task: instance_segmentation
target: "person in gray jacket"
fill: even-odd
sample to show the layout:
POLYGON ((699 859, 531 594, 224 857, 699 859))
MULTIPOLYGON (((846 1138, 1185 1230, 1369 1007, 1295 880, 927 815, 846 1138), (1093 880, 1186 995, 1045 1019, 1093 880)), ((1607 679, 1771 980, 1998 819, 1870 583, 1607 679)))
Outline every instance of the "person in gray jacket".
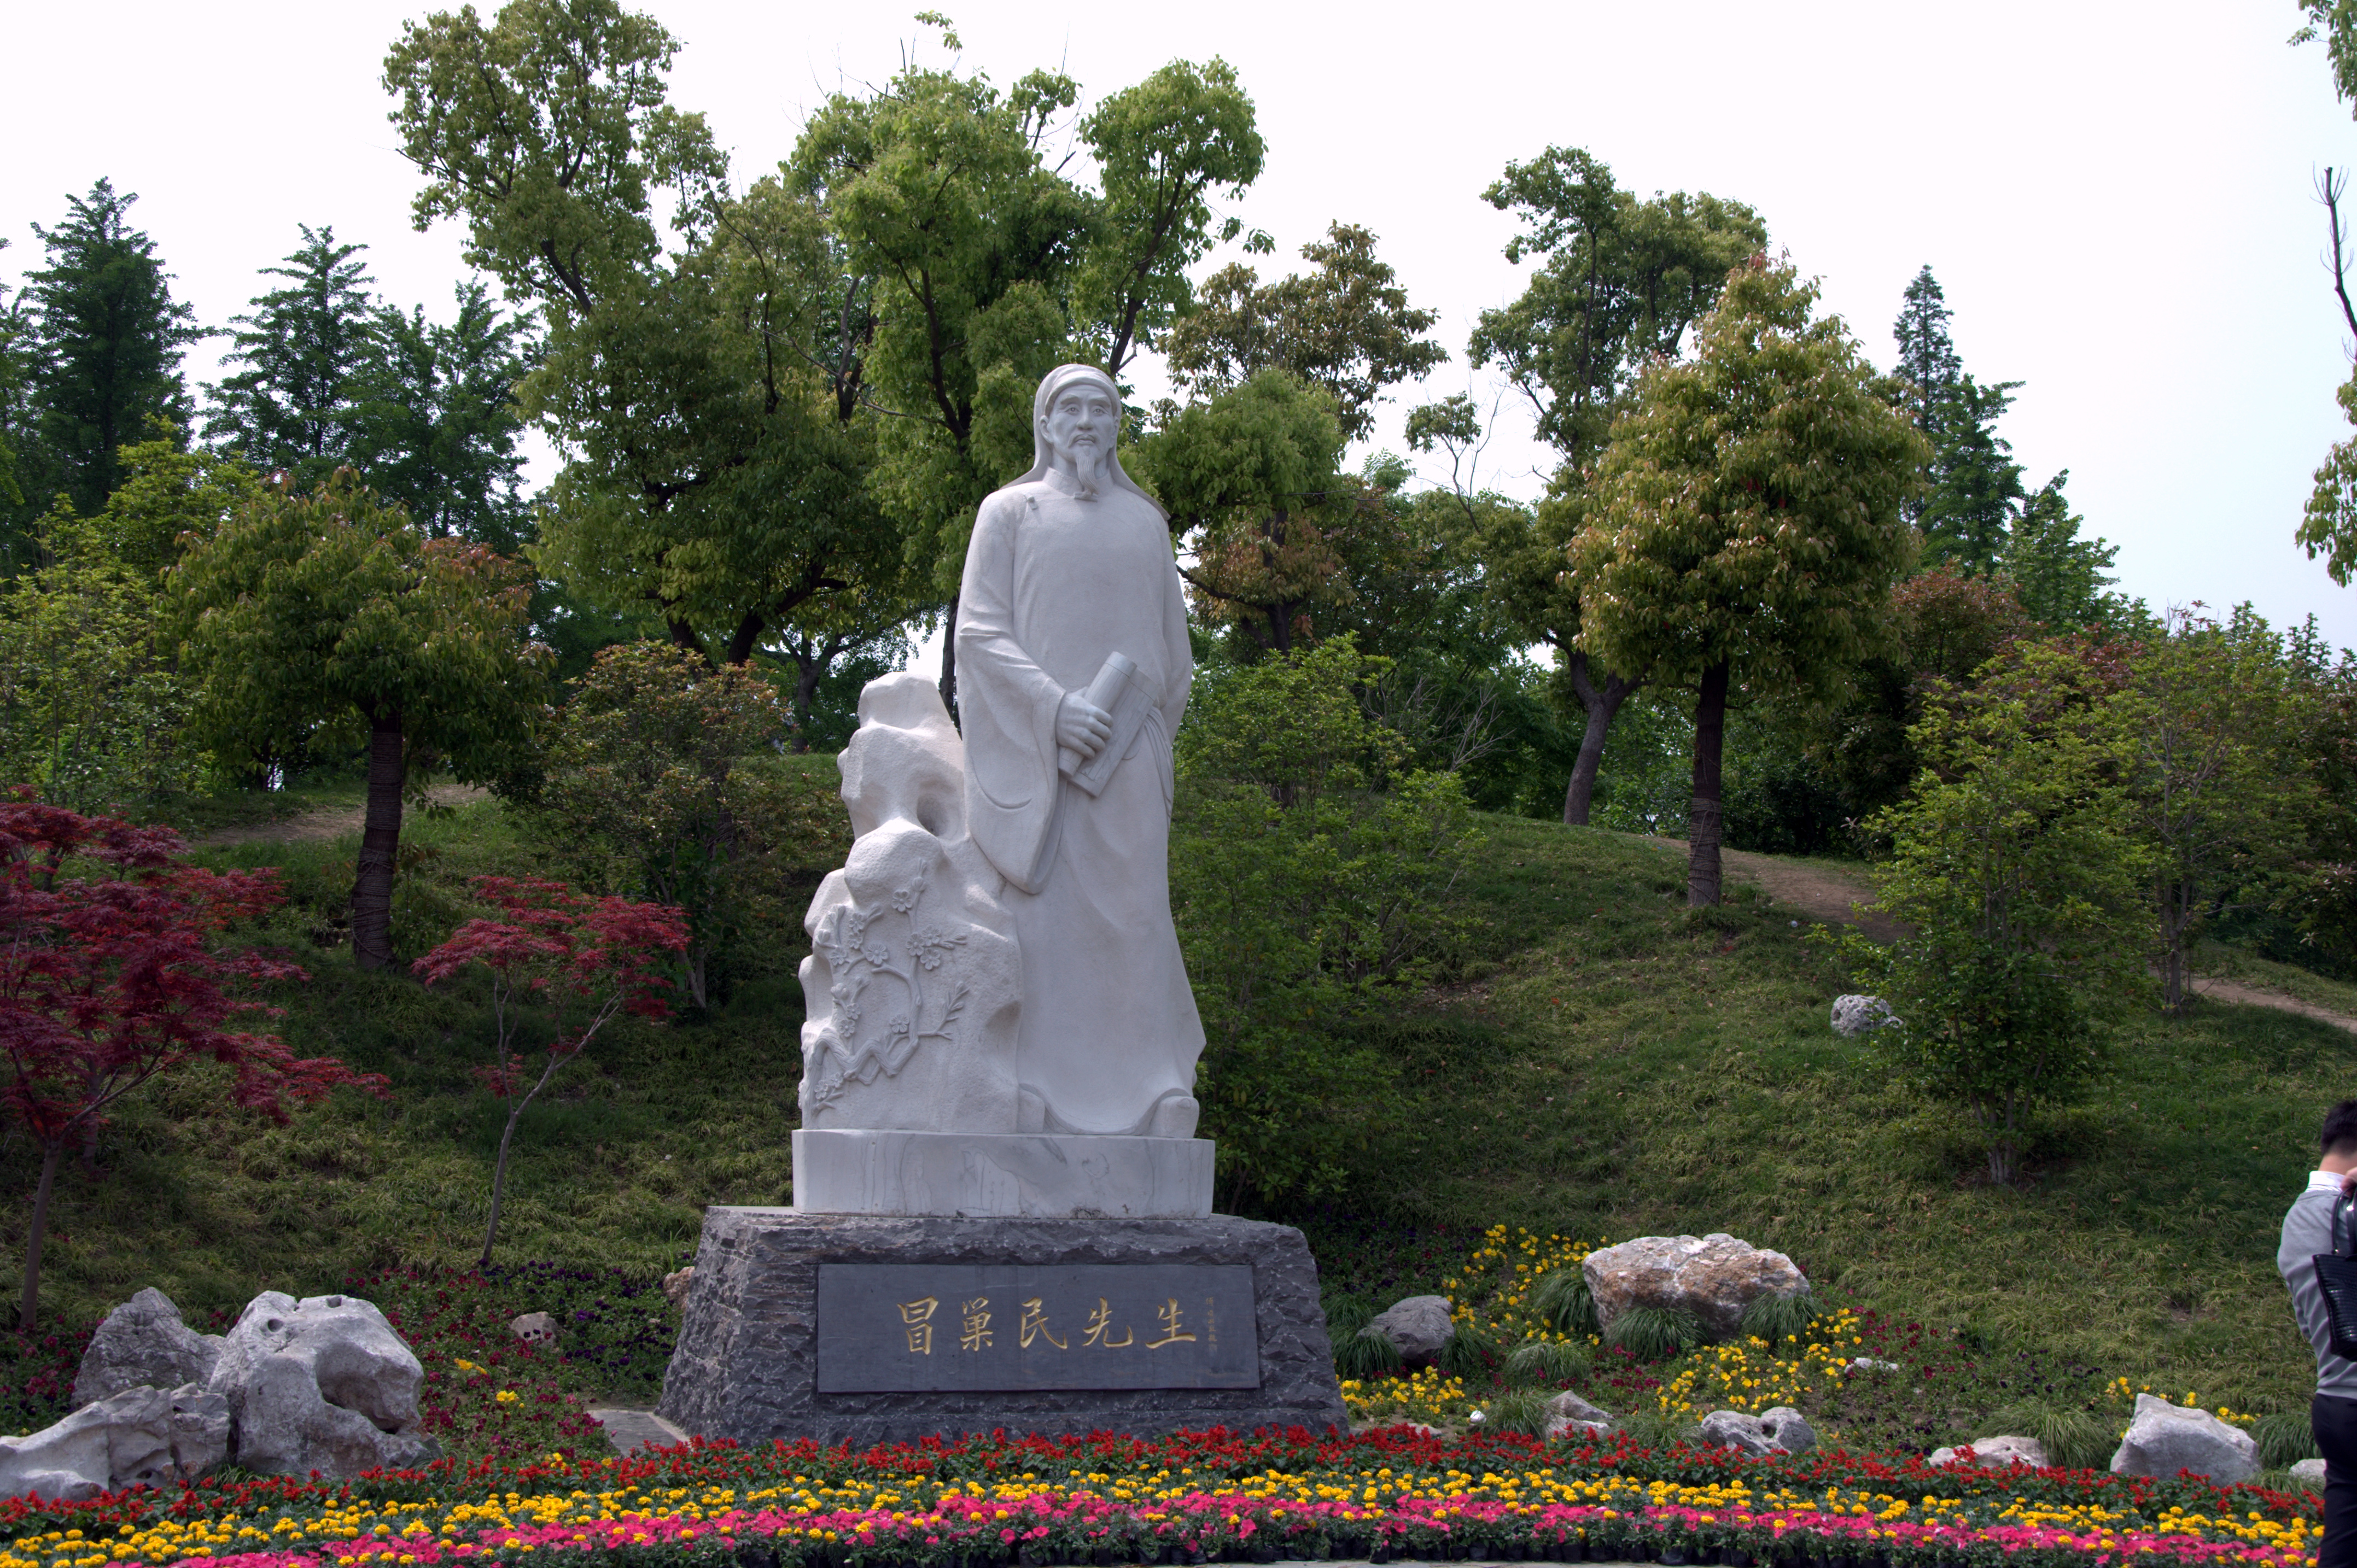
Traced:
MULTIPOLYGON (((2288 1286, 2298 1324, 2316 1352, 2319 1386, 2311 1406, 2311 1424, 2318 1450, 2328 1466, 2318 1568, 2357 1568, 2357 1363, 2332 1352, 2329 1311, 2317 1279, 2314 1256, 2331 1251, 2332 1212, 2344 1195, 2357 1189, 2357 1100, 2345 1100, 2333 1106, 2325 1117, 2320 1134, 2321 1156, 2304 1190, 2293 1202, 2283 1223, 2276 1265, 2288 1286)), ((2344 1239, 2357 1247, 2344 1221, 2344 1239)))

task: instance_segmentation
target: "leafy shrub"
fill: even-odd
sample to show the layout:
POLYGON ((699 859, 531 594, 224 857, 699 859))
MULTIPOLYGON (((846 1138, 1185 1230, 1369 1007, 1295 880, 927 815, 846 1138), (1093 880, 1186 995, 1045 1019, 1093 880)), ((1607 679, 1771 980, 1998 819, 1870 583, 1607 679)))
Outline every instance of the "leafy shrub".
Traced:
POLYGON ((1362 1132, 1388 1099, 1396 1069, 1384 1054, 1350 1037, 1345 1025, 1372 1012, 1382 996, 1423 984, 1461 950, 1466 927, 1451 892, 1477 838, 1462 788, 1452 775, 1404 770, 1405 743, 1364 712, 1354 687, 1378 666, 1341 638, 1298 655, 1211 673, 1202 682, 1177 744, 1178 799, 1171 854, 1172 907, 1208 1039, 1198 1084, 1207 1135, 1219 1139, 1222 1177, 1241 1198, 1316 1197, 1340 1190, 1362 1132))
POLYGON ((515 787, 587 885, 680 908, 691 924, 685 961, 689 993, 697 1005, 708 1005, 707 967, 714 952, 739 930, 791 931, 799 926, 802 898, 848 851, 847 820, 829 790, 811 775, 780 762, 775 753, 791 731, 790 714, 766 679, 734 665, 715 670, 670 644, 643 641, 605 649, 559 714, 537 781, 515 787))

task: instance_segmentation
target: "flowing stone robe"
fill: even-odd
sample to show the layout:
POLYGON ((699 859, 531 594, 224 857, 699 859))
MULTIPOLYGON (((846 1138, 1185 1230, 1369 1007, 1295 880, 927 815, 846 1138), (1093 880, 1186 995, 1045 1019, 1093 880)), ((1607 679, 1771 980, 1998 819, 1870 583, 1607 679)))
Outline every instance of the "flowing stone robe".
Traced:
MULTIPOLYGON (((1190 1096, 1204 1036, 1169 914, 1168 863, 1175 735, 1192 680, 1185 610, 1166 522, 1146 498, 1116 486, 1092 499, 1078 498, 1061 473, 997 490, 981 506, 963 569, 955 636, 969 833, 1003 876, 1021 952, 1022 985, 1018 1053, 1022 1131, 1103 1134, 1146 1133, 1162 1101, 1190 1096), (1112 651, 1126 655, 1161 696, 1101 794, 1093 799, 1060 773, 1055 719, 1066 693, 1084 692, 1112 651)), ((1190 1136, 1193 1118, 1162 1132, 1190 1136)))

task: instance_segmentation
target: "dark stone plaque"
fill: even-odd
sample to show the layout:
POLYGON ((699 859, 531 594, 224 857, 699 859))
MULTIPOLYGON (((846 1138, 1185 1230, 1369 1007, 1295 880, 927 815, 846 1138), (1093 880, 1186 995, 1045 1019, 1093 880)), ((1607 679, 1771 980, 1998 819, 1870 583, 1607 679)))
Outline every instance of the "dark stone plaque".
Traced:
POLYGON ((1235 1218, 1025 1219, 803 1214, 788 1208, 710 1208, 659 1412, 688 1433, 749 1443, 803 1438, 860 1445, 992 1431, 1051 1434, 1304 1427, 1314 1433, 1349 1426, 1330 1357, 1314 1262, 1298 1230, 1235 1218), (1025 1304, 1035 1297, 1064 1354, 1168 1357, 1179 1348, 1210 1359, 1211 1316, 1199 1319, 1190 1304, 1209 1297, 1223 1367, 1251 1369, 1231 1380, 1114 1387, 941 1381, 845 1388, 833 1380, 836 1333, 889 1335, 865 1343, 908 1357, 906 1328, 931 1325, 937 1364, 965 1337, 964 1303, 987 1298, 992 1353, 1039 1354, 1039 1323, 1028 1353, 1021 1346, 1025 1304), (887 1282, 866 1317, 834 1305, 836 1270, 887 1282), (1131 1342, 1109 1351, 1087 1342, 1099 1297, 1106 1308, 1105 1337, 1131 1342), (1178 1330, 1203 1337, 1147 1348, 1169 1332, 1159 1314, 1178 1301, 1178 1330), (932 1296, 940 1305, 920 1324, 903 1324, 899 1306, 932 1296))
POLYGON ((816 1273, 816 1387, 819 1393, 944 1391, 1251 1389, 1261 1383, 1252 1267, 1201 1264, 1058 1265, 871 1264, 823 1262, 816 1273))

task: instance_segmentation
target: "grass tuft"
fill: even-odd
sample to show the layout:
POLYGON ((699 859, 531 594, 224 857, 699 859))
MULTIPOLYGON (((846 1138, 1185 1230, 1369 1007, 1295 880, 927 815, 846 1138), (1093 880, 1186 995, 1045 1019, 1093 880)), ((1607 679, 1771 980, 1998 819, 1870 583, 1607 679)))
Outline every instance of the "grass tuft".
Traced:
POLYGON ((1742 1316, 1739 1333, 1762 1339, 1777 1355, 1797 1355, 1812 1341, 1813 1331, 1825 1311, 1812 1292, 1804 1289, 1792 1294, 1760 1296, 1750 1303, 1742 1316))
POLYGON ((1704 1343, 1706 1337, 1700 1324, 1692 1315, 1676 1309, 1638 1306, 1620 1314, 1604 1332, 1605 1343, 1643 1361, 1663 1360, 1680 1355, 1704 1343))
POLYGON ((1443 1346, 1436 1359, 1439 1369, 1449 1376, 1465 1379, 1487 1379, 1504 1355, 1504 1348, 1491 1331, 1477 1324, 1460 1322, 1443 1346))
POLYGON ((2261 1465, 2268 1470, 2287 1470, 2300 1460, 2319 1457, 2308 1412, 2277 1412, 2261 1417, 2250 1430, 2258 1448, 2261 1465))
POLYGON ((1547 1395, 1534 1389, 1512 1389, 1501 1393, 1490 1406, 1488 1426, 1494 1431, 1544 1438, 1550 1415, 1547 1395))
POLYGON ((1553 1331, 1566 1335, 1592 1336, 1601 1333, 1592 1295, 1582 1268, 1576 1266, 1551 1271, 1535 1282, 1529 1299, 1533 1313, 1553 1331))
POLYGON ((1992 1412, 1974 1429, 1984 1438, 2006 1434, 2031 1437, 2042 1445, 2050 1465, 2072 1468, 2100 1468, 2108 1465, 2119 1440, 2102 1421, 2084 1410, 2034 1403, 2005 1407, 1992 1412))
POLYGON ((1557 1387, 1574 1383, 1588 1376, 1593 1367, 1593 1354, 1585 1343, 1575 1341, 1527 1340, 1514 1347, 1504 1359, 1505 1379, 1515 1384, 1557 1387))

